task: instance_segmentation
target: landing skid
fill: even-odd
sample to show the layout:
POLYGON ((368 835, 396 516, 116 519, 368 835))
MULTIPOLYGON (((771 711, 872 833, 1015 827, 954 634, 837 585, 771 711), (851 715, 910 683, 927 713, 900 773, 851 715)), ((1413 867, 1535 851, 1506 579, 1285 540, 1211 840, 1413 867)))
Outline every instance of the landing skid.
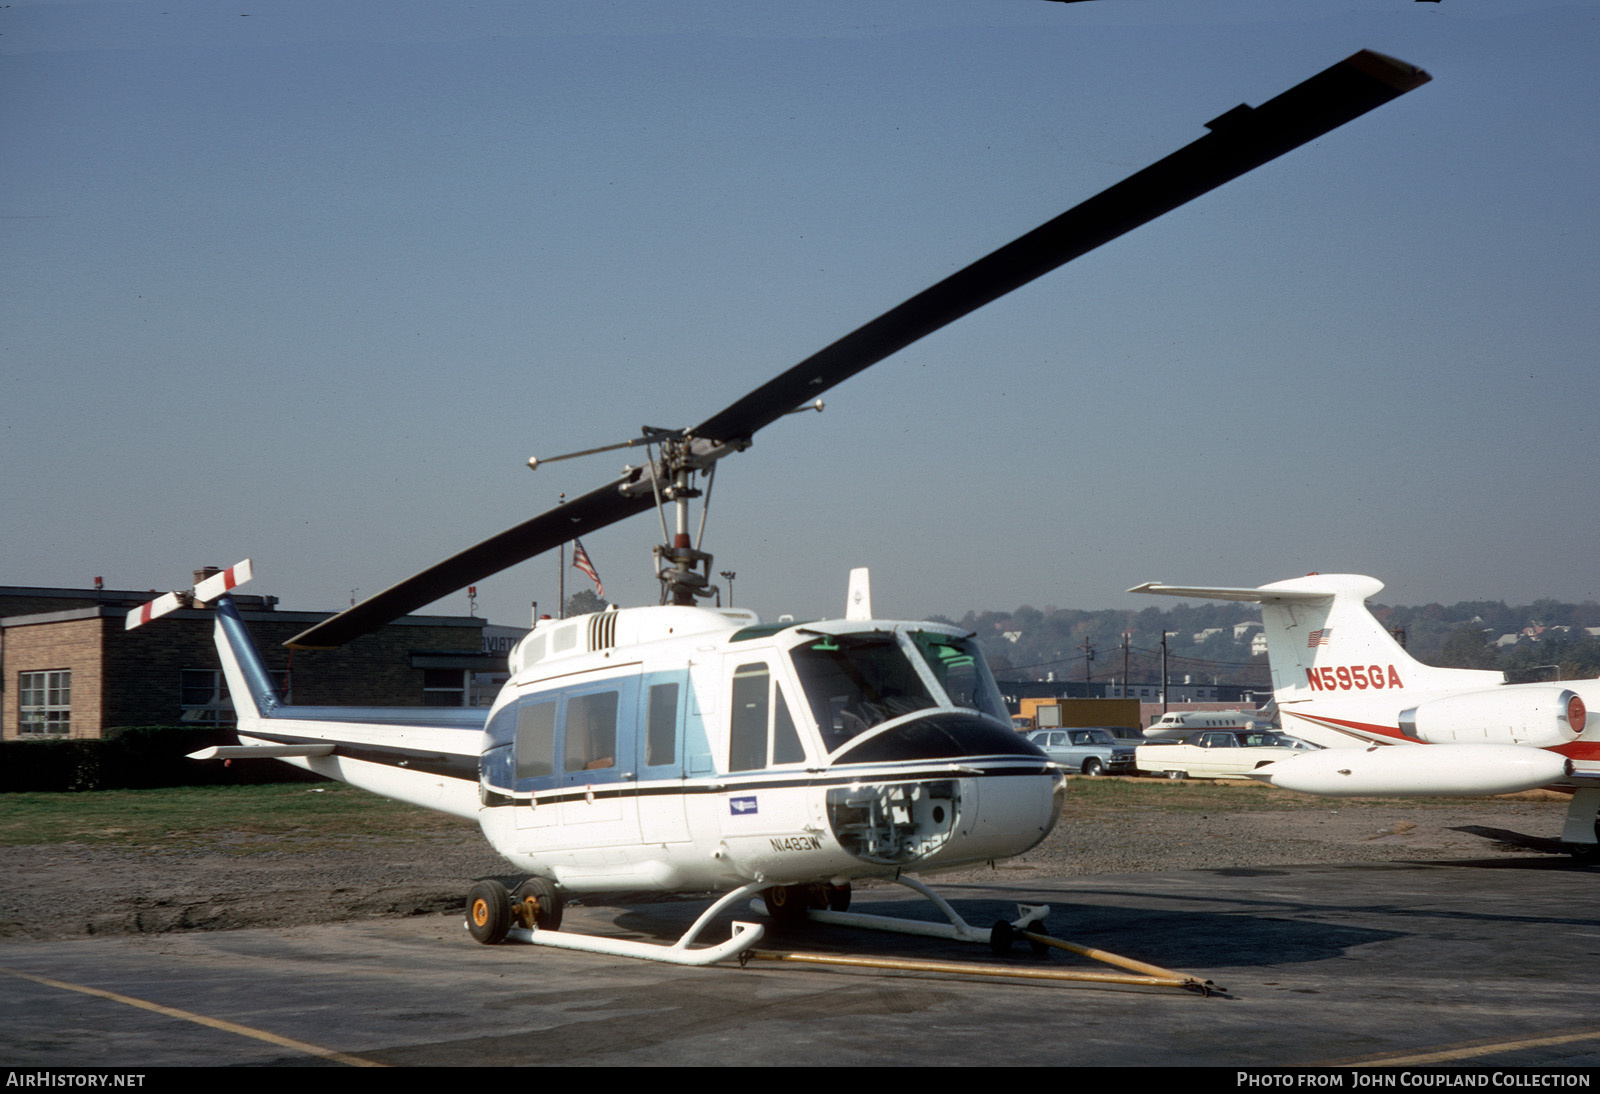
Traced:
POLYGON ((707 966, 731 957, 741 957, 764 936, 764 925, 735 920, 730 939, 714 946, 691 949, 691 945, 709 922, 727 908, 761 891, 764 886, 751 884, 725 895, 707 908, 677 942, 667 945, 590 935, 560 930, 543 930, 521 926, 510 927, 504 934, 505 940, 563 949, 643 959, 688 966, 707 966))
MULTIPOLYGON (((739 901, 761 894, 760 901, 751 901, 752 910, 774 915, 765 901, 772 888, 752 883, 726 894, 706 909, 676 943, 664 945, 538 927, 537 923, 560 924, 560 898, 544 879, 532 878, 519 889, 515 904, 498 881, 481 882, 469 895, 465 928, 479 941, 489 945, 507 941, 692 966, 708 966, 735 957, 742 968, 751 958, 952 974, 1181 987, 1207 996, 1218 990, 1213 984, 1138 961, 1048 937, 1042 921, 1049 912, 1048 906, 1018 904, 1017 919, 999 921, 990 929, 971 926, 943 899, 919 881, 902 877, 895 880, 930 900, 948 920, 943 923, 796 906, 783 913, 786 921, 803 917, 815 922, 985 944, 1002 957, 1016 941, 1025 941, 1040 955, 1052 946, 1130 970, 1138 975, 1097 973, 1078 970, 1027 969, 821 954, 755 952, 752 947, 764 937, 763 925, 734 920, 730 939, 717 945, 691 949, 693 942, 713 919, 739 901)), ((832 894, 848 903, 849 886, 836 886, 832 894)), ((797 899, 811 886, 795 886, 788 889, 797 899)))
MULTIPOLYGON (((501 886, 491 882, 474 889, 465 926, 482 942, 505 941, 664 962, 688 966, 706 966, 736 956, 743 965, 751 948, 765 936, 762 924, 735 920, 730 938, 714 946, 690 948, 711 920, 733 905, 769 891, 764 884, 749 884, 725 895, 709 906, 674 944, 666 945, 527 926, 520 904, 512 904, 501 886), (503 926, 495 921, 501 916, 507 919, 503 926)), ((1047 905, 1018 905, 1018 918, 997 923, 993 928, 976 927, 966 922, 944 899, 918 880, 902 877, 894 880, 930 900, 948 920, 943 923, 829 910, 807 910, 808 918, 817 922, 990 945, 999 953, 1032 930, 1043 931, 1042 920, 1050 912, 1047 905)), ((752 910, 772 915, 763 896, 749 902, 752 910)))
MULTIPOLYGON (((893 880, 918 893, 934 904, 948 921, 942 923, 842 911, 809 909, 807 915, 808 920, 816 922, 983 944, 997 947, 1002 937, 1007 948, 1016 932, 1026 931, 1041 923, 1050 910, 1048 906, 1018 904, 1018 918, 998 923, 992 928, 976 927, 967 923, 946 901, 926 885, 916 879, 902 876, 893 880)), ((752 911, 767 911, 764 901, 759 903, 752 900, 752 911)))

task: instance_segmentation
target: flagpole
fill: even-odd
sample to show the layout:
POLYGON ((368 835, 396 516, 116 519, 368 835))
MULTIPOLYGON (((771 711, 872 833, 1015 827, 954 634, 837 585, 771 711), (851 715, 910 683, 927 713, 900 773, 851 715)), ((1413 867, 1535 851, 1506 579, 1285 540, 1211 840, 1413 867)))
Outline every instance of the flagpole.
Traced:
MULTIPOLYGON (((563 540, 558 549, 558 606, 557 619, 565 619, 565 596, 564 589, 565 553, 563 540)), ((563 491, 558 496, 558 506, 564 503, 565 495, 563 491)))

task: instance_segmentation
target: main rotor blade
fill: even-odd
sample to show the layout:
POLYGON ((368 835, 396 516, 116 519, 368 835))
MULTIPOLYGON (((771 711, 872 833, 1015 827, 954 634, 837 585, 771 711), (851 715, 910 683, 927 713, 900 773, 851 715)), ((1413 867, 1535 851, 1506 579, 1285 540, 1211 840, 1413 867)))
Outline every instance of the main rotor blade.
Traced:
POLYGON ((567 541, 655 507, 653 492, 647 490, 633 497, 619 492, 620 482, 613 482, 492 537, 300 633, 285 643, 289 647, 307 649, 336 647, 482 579, 567 541))
MULTIPOLYGON (((744 448, 756 431, 844 380, 932 332, 1110 240, 1430 80, 1424 71, 1378 53, 1362 51, 1254 109, 1241 105, 1206 124, 1211 133, 934 285, 778 376, 688 432, 692 436, 744 448)), ((654 507, 651 492, 623 495, 619 480, 514 527, 416 575, 292 638, 286 645, 298 648, 336 647, 483 578, 565 542, 654 507)))
POLYGON ((1242 104, 1206 125, 1212 132, 961 270, 849 334, 738 400, 691 431, 692 435, 744 447, 756 431, 837 384, 925 336, 1103 244, 1431 80, 1426 72, 1378 53, 1363 50, 1254 109, 1242 104))

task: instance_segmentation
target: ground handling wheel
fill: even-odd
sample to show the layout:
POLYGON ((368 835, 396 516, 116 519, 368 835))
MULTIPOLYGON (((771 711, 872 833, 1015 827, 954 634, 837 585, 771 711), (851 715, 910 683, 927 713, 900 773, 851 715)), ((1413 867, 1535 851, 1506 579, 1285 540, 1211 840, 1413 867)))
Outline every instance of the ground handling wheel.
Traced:
POLYGON ((559 930, 563 919, 564 902, 560 894, 549 880, 542 877, 530 877, 516 889, 511 911, 521 925, 536 930, 559 930))
POLYGON ((499 881, 488 880, 479 883, 470 890, 466 904, 466 915, 469 932, 477 942, 487 945, 494 945, 503 942, 512 923, 511 901, 508 892, 499 881))
POLYGON ((782 926, 788 926, 804 921, 807 917, 807 910, 812 907, 818 894, 813 885, 776 886, 766 889, 762 894, 769 914, 776 923, 782 926))
MULTIPOLYGON (((1043 922, 1034 922, 1020 929, 1014 927, 1007 921, 1002 920, 996 922, 990 933, 990 951, 997 957, 1006 957, 1010 952, 1013 945, 1025 933, 1037 935, 1049 935, 1043 922)), ((1047 954, 1050 948, 1047 943, 1034 938, 1026 938, 1033 955, 1040 956, 1047 954)))

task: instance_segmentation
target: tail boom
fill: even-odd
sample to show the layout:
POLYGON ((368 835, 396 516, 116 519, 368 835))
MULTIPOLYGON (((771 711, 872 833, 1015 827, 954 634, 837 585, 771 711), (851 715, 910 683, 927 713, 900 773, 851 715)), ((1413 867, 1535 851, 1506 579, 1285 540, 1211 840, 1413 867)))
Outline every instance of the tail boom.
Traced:
POLYGON ((215 643, 237 715, 240 744, 193 754, 195 759, 273 758, 396 800, 472 819, 478 818, 478 764, 488 709, 465 707, 356 708, 291 706, 285 703, 230 597, 223 595, 216 603, 215 643))

